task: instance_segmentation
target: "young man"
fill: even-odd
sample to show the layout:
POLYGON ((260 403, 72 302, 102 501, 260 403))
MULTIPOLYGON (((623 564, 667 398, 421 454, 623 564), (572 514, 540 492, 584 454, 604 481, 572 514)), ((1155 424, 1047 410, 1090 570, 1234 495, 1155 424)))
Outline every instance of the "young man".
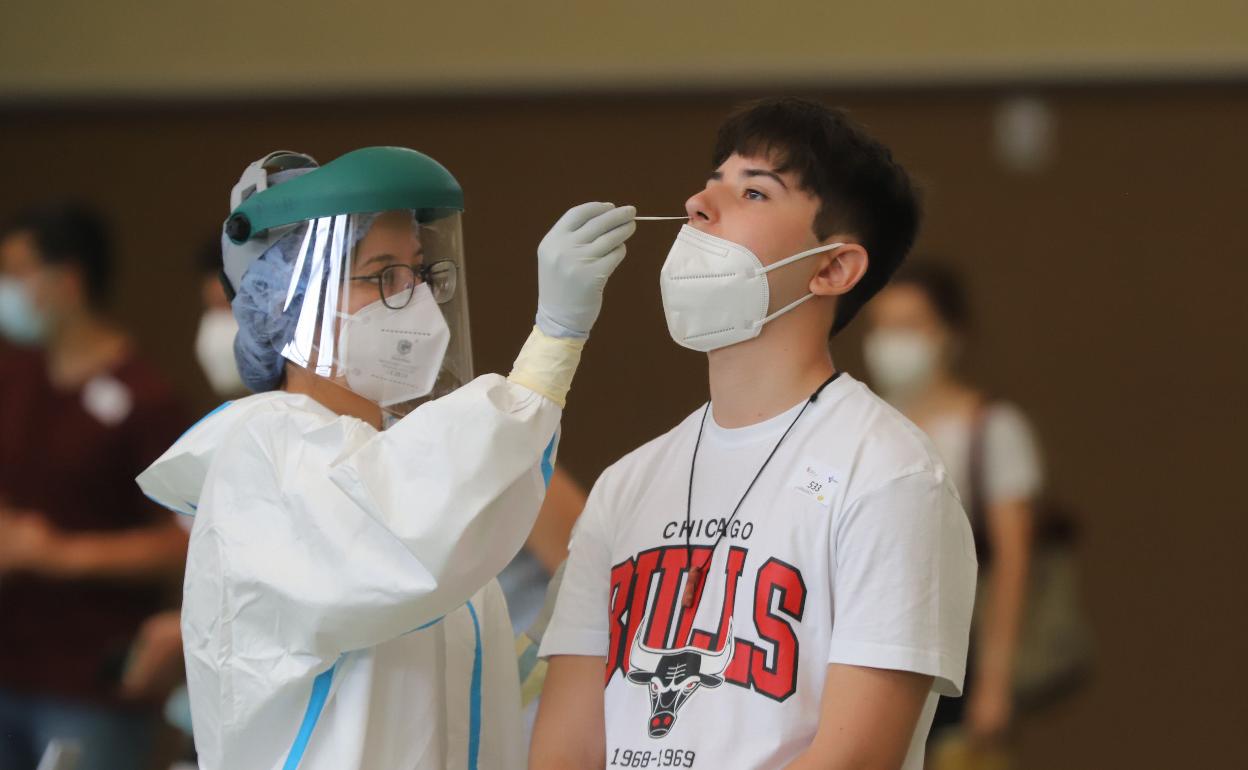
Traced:
POLYGON ((531 754, 531 767, 856 768, 918 768, 938 695, 958 696, 964 671, 976 565, 970 530, 953 485, 922 432, 853 378, 835 370, 826 344, 888 280, 913 243, 920 214, 911 182, 886 149, 838 111, 801 99, 759 102, 732 116, 720 129, 709 182, 685 204, 689 217, 663 267, 661 283, 669 329, 677 343, 708 354, 711 403, 608 469, 595 486, 573 539, 567 572, 541 652, 551 661, 531 754))

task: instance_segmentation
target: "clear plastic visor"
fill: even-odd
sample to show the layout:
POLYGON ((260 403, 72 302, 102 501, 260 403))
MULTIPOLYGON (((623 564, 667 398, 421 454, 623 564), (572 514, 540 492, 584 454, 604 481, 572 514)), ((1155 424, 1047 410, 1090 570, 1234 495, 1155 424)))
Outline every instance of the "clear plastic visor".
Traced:
POLYGON ((448 212, 431 220, 429 211, 396 210, 376 213, 343 215, 313 220, 292 232, 288 248, 294 245, 293 266, 280 311, 292 321, 279 353, 286 361, 375 402, 391 415, 401 416, 423 401, 446 394, 472 378, 460 212, 448 212))

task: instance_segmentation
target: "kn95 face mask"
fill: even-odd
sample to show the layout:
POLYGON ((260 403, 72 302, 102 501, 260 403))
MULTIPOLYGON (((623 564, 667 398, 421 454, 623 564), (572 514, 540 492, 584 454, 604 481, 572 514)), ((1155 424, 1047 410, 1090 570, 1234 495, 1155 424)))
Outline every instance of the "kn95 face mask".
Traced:
POLYGON ((433 389, 450 341, 450 329, 427 283, 417 286, 410 302, 399 311, 389 308, 379 300, 344 318, 341 346, 342 364, 349 388, 384 408, 430 394, 433 389))
POLYGON ((664 310, 670 334, 678 344, 697 351, 708 352, 757 337, 765 324, 789 312, 815 295, 809 293, 769 315, 770 293, 767 273, 811 256, 841 247, 844 243, 834 243, 803 251, 765 267, 753 252, 740 244, 702 232, 686 224, 681 228, 661 270, 660 283, 664 310))

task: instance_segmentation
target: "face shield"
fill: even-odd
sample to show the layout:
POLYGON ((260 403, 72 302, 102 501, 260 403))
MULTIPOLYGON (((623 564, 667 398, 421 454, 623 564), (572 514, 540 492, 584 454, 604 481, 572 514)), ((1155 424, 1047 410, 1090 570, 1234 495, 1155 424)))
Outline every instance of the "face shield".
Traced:
MULTIPOLYGON (((307 194, 341 201, 341 205, 321 203, 311 207, 326 214, 266 229, 281 235, 239 276, 232 304, 240 329, 234 348, 240 371, 253 390, 276 386, 273 377, 290 364, 375 402, 390 417, 400 417, 426 400, 443 396, 473 379, 461 227, 461 206, 422 189, 411 189, 421 176, 348 174, 345 182, 366 193, 354 206, 342 199, 343 190, 315 177, 362 150, 269 191, 306 204, 307 194), (334 208, 360 208, 366 202, 377 204, 408 202, 424 205, 329 213, 334 208), (400 189, 383 194, 388 183, 400 189)), ((406 149, 420 162, 408 171, 428 170, 432 160, 406 149)), ((241 266, 229 264, 227 250, 226 277, 241 266)), ((393 153, 398 148, 368 148, 393 153)), ((448 180, 451 175, 434 164, 448 180)))
POLYGON ((424 399, 442 396, 472 379, 463 270, 461 215, 457 212, 430 222, 421 222, 414 210, 393 210, 383 212, 325 217, 307 223, 294 262, 282 312, 292 315, 291 338, 282 345, 282 358, 371 400, 390 414, 404 414, 424 399))

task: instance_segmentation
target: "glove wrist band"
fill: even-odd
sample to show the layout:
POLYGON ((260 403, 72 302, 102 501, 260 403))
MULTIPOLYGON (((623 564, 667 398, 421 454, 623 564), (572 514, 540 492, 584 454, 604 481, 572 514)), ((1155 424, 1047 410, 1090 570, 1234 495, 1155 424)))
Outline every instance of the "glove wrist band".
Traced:
POLYGON ((563 408, 576 370, 579 364, 586 339, 562 338, 548 335, 542 329, 535 326, 515 361, 509 380, 542 395, 563 408))

